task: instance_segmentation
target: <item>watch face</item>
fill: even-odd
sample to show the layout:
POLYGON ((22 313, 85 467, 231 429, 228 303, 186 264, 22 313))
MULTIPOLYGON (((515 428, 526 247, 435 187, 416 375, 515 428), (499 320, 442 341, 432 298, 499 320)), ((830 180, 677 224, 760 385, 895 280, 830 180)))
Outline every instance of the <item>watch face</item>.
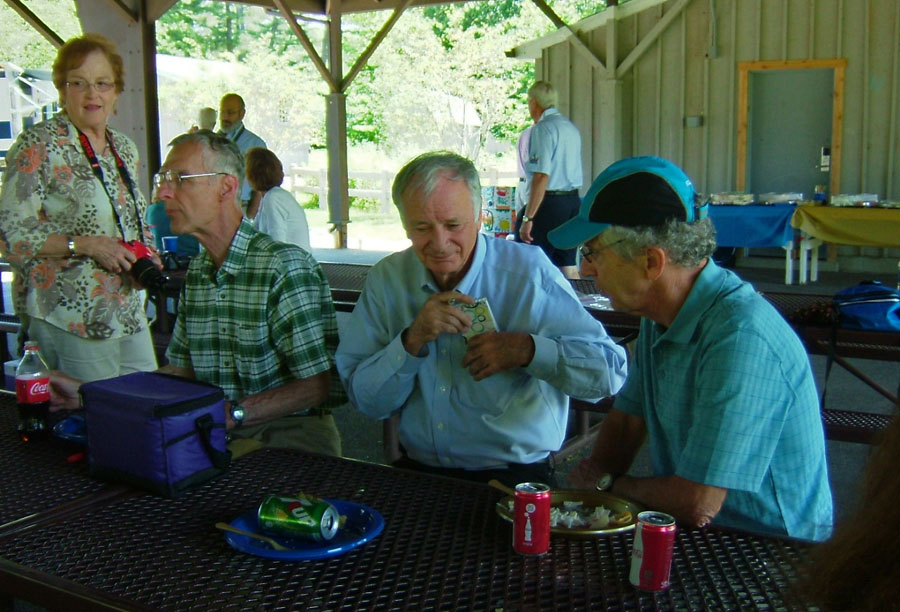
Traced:
POLYGON ((245 417, 245 410, 242 406, 238 405, 233 405, 231 411, 231 416, 234 421, 238 424, 242 423, 245 417))
POLYGON ((596 485, 596 489, 602 491, 609 489, 613 481, 612 474, 606 473, 600 476, 597 481, 596 485))

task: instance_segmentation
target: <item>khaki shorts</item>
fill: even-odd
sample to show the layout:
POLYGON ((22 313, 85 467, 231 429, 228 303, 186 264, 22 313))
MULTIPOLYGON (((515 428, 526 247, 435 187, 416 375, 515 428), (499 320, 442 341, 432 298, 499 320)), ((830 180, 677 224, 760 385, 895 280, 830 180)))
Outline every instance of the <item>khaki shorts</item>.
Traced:
POLYGON ((76 379, 86 382, 110 378, 139 371, 154 371, 158 367, 151 336, 148 327, 132 335, 108 339, 89 339, 81 337, 38 319, 31 318, 29 322, 28 336, 39 343, 42 356, 52 370, 59 370, 76 379))
POLYGON ((310 415, 301 417, 293 416, 282 417, 260 425, 245 426, 231 430, 232 440, 228 446, 235 458, 263 447, 294 449, 340 457, 342 451, 340 435, 332 415, 328 414, 323 416, 310 415))

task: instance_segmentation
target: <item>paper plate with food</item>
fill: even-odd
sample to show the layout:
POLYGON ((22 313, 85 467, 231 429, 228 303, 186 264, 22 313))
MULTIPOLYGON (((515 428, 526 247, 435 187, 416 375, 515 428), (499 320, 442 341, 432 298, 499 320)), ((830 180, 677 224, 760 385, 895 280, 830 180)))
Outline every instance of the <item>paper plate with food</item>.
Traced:
MULTIPOLYGON (((621 498, 607 492, 584 490, 553 490, 551 494, 550 533, 572 536, 588 537, 629 531, 634 529, 638 514, 643 508, 633 502, 621 498)), ((496 508, 500 517, 512 523, 514 500, 512 496, 506 496, 497 503, 496 508)))

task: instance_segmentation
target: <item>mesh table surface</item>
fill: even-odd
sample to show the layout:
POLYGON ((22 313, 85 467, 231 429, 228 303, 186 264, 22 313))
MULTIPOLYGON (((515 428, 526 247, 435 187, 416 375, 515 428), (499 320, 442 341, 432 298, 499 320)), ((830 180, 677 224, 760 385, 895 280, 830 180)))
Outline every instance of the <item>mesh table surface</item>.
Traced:
POLYGON ((320 265, 328 281, 331 289, 360 291, 364 288, 366 276, 371 268, 371 265, 339 263, 320 262, 320 265))
POLYGON ((84 448, 52 437, 47 440, 26 443, 21 441, 16 431, 17 415, 15 396, 1 394, 0 399, 0 534, 8 523, 76 501, 85 496, 99 493, 106 488, 104 483, 88 477, 85 460, 70 464, 66 459, 84 448))
MULTIPOLYGON (((229 473, 173 501, 141 493, 105 501, 57 523, 48 523, 0 540, 0 557, 34 570, 47 585, 61 579, 74 590, 138 607, 167 610, 242 609, 367 610, 662 610, 787 609, 781 593, 794 576, 806 548, 804 544, 737 533, 703 530, 680 532, 676 542, 671 589, 657 596, 634 591, 627 578, 632 540, 631 533, 587 539, 552 538, 550 555, 528 559, 511 551, 511 526, 496 515, 495 504, 502 494, 485 486, 346 460, 267 449, 238 460, 229 473), (253 510, 266 493, 296 493, 300 490, 370 505, 383 515, 387 527, 377 539, 342 556, 319 561, 285 562, 255 557, 232 549, 214 525, 253 510)), ((0 585, 10 578, 8 563, 0 565, 0 585)), ((44 590, 29 593, 37 604, 44 590)))

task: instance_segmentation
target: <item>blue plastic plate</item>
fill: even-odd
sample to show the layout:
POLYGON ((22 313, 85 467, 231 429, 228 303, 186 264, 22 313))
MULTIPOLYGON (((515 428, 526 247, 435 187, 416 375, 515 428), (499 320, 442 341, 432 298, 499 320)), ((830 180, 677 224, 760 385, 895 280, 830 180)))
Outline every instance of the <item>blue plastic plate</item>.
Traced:
MULTIPOLYGON (((341 555, 368 542, 378 536, 384 528, 384 520, 378 512, 364 505, 344 501, 326 500, 334 505, 340 515, 346 515, 347 520, 332 540, 319 542, 297 538, 278 536, 272 538, 290 549, 287 551, 276 551, 265 541, 229 532, 224 532, 227 543, 239 551, 271 559, 295 561, 321 559, 341 555)), ((229 524, 233 527, 253 533, 261 533, 258 524, 256 511, 239 516, 229 524)))
POLYGON ((81 444, 86 444, 87 440, 86 427, 84 414, 78 413, 65 418, 54 425, 53 430, 54 435, 62 439, 81 444))

